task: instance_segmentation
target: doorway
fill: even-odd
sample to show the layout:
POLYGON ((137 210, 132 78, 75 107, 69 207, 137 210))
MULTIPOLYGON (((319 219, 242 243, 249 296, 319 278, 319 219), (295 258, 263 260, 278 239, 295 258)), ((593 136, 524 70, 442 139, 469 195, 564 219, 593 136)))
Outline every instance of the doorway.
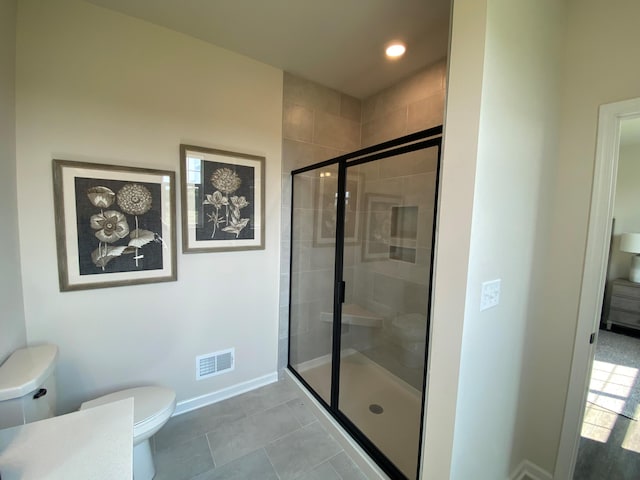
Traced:
POLYGON ((616 179, 619 165, 620 137, 621 128, 625 121, 640 118, 640 98, 626 101, 602 105, 599 114, 597 147, 587 244, 577 326, 568 392, 562 431, 554 478, 573 478, 579 450, 581 429, 586 410, 591 374, 593 370, 597 336, 604 299, 604 293, 608 269, 616 186, 616 179))

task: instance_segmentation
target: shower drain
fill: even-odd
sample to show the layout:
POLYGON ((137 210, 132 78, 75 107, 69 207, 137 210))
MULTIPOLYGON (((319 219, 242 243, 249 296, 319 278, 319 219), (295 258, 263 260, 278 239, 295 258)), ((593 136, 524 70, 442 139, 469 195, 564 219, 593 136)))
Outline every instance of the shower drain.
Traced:
POLYGON ((384 411, 383 407, 377 404, 370 404, 369 407, 370 412, 371 412, 375 414, 382 414, 384 411))

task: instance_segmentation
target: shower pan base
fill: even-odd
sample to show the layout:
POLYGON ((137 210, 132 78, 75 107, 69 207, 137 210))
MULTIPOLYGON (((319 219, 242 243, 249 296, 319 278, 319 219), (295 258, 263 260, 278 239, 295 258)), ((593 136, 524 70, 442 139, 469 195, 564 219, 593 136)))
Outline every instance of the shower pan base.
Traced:
MULTIPOLYGON (((342 375, 340 385, 341 410, 356 424, 364 434, 395 459, 397 467, 408 477, 414 473, 416 453, 406 447, 419 445, 420 425, 415 420, 420 417, 422 397, 420 392, 359 352, 353 351, 343 351, 341 358, 342 375), (383 413, 376 413, 369 408, 373 404, 382 407, 383 413)), ((303 370, 305 378, 321 396, 330 394, 330 362, 328 357, 324 363, 318 363, 303 370)))

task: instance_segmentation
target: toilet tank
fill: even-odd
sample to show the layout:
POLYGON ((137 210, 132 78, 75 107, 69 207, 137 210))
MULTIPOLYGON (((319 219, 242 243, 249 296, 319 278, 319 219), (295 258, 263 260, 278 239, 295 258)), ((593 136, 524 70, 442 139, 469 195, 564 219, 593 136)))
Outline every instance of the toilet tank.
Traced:
POLYGON ((45 344, 16 350, 0 367, 0 429, 7 428, 53 417, 56 412, 55 366, 58 354, 58 349, 55 345, 45 344))

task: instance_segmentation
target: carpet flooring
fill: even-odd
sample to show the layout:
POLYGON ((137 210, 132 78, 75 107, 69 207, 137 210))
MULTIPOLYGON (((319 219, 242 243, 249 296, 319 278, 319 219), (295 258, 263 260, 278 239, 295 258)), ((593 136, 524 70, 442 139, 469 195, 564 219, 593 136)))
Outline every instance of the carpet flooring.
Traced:
POLYGON ((640 336, 633 332, 617 333, 613 331, 599 330, 595 358, 586 408, 581 431, 580 445, 573 480, 640 480, 640 421, 633 419, 638 417, 638 406, 640 375, 640 336))
POLYGON ((604 330, 600 330, 598 337, 595 357, 589 389, 588 402, 594 405, 632 419, 638 420, 640 416, 640 338, 604 330))

